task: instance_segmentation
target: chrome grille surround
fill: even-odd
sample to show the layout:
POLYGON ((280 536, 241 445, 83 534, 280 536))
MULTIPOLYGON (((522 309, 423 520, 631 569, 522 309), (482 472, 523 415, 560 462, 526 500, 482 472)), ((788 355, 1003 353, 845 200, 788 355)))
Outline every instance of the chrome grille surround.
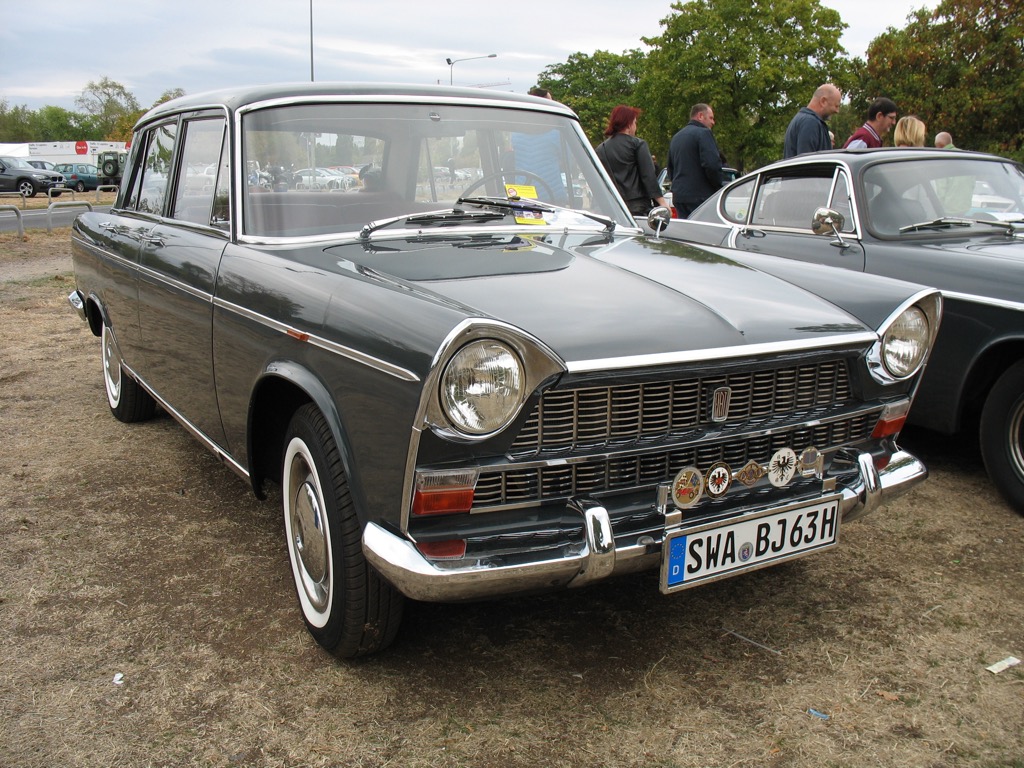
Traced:
POLYGON ((820 357, 802 360, 728 370, 717 369, 665 380, 618 382, 600 386, 588 385, 549 390, 542 395, 509 450, 507 462, 482 467, 474 498, 474 512, 528 507, 578 496, 597 496, 655 487, 670 481, 680 469, 692 465, 703 471, 720 461, 738 469, 751 460, 765 465, 777 449, 788 446, 799 450, 813 445, 823 452, 869 439, 881 405, 858 403, 853 396, 846 356, 820 357), (721 424, 712 419, 712 402, 723 387, 729 389, 727 418, 721 424))
POLYGON ((729 388, 731 395, 726 424, 776 417, 801 411, 811 411, 850 401, 851 393, 847 359, 840 358, 814 363, 804 363, 752 371, 748 370, 663 381, 551 390, 544 394, 511 447, 508 455, 520 459, 624 446, 645 441, 669 438, 711 426, 710 403, 716 389, 729 388))

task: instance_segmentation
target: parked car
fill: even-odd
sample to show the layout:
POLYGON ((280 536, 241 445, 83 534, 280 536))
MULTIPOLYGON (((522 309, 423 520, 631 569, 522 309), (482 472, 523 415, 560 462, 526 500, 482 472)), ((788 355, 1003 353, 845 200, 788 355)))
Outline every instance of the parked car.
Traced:
POLYGON ((104 186, 109 185, 119 185, 127 160, 127 152, 121 151, 108 150, 97 153, 96 157, 97 161, 96 165, 99 170, 99 183, 104 186))
MULTIPOLYGON (((658 178, 658 184, 669 203, 672 203, 672 193, 671 191, 672 181, 668 174, 668 169, 664 168, 659 171, 658 178)), ((722 182, 723 186, 727 185, 739 177, 739 172, 734 168, 725 166, 722 170, 722 182)), ((675 210, 673 206, 672 211, 672 216, 675 217, 675 210)))
POLYGON ((58 172, 37 168, 20 158, 5 156, 0 156, 0 191, 19 192, 25 197, 34 197, 41 192, 47 192, 51 189, 60 189, 65 187, 64 176, 58 172))
POLYGON ((909 421, 943 434, 979 435, 981 453, 992 482, 1015 509, 1024 514, 1024 166, 997 156, 949 150, 885 149, 812 154, 769 165, 729 186, 684 220, 671 222, 666 235, 693 243, 720 244, 748 251, 928 283, 943 291, 946 310, 936 347, 909 421))
POLYGON ((68 164, 58 164, 55 169, 64 175, 66 186, 80 192, 88 190, 95 190, 99 185, 99 176, 97 166, 92 164, 84 163, 70 163, 68 164))
POLYGON ((56 170, 55 164, 50 161, 30 158, 25 161, 33 167, 46 170, 56 170))
POLYGON ((332 169, 322 168, 304 168, 294 172, 295 183, 304 185, 308 188, 315 189, 351 189, 359 184, 358 176, 352 176, 332 169))
POLYGON ((315 83, 185 96, 154 107, 135 127, 127 175, 110 212, 80 214, 72 232, 76 289, 68 298, 100 340, 102 378, 110 411, 124 423, 148 419, 159 404, 264 497, 267 483, 280 483, 284 534, 301 613, 314 639, 338 656, 362 655, 388 646, 398 629, 404 599, 451 601, 580 586, 617 574, 654 569, 666 594, 835 546, 839 529, 925 479, 926 469, 896 443, 939 320, 941 296, 918 285, 809 266, 789 282, 775 274, 783 261, 705 250, 644 235, 606 177, 575 115, 563 105, 512 94, 458 88, 315 83), (247 185, 254 153, 283 162, 313 134, 327 146, 362 146, 375 153, 359 192, 338 194, 247 185), (579 180, 591 193, 558 207, 542 179, 499 165, 512 132, 556 133, 565 177, 579 180), (478 153, 483 177, 441 186, 418 183, 419 172, 457 143, 478 153), (215 188, 189 193, 179 169, 221 162, 215 188))

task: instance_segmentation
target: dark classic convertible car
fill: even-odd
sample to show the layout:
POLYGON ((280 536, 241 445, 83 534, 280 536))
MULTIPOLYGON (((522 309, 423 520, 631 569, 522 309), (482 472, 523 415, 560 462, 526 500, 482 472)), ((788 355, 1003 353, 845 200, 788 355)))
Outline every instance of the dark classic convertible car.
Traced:
POLYGON ((976 432, 990 479, 1014 508, 1024 514, 1024 166, 996 156, 954 150, 884 149, 809 154, 767 166, 737 181, 706 202, 686 220, 673 220, 665 235, 690 242, 718 245, 935 285, 944 295, 944 318, 931 361, 909 421, 942 433, 976 432))
POLYGON ((263 496, 268 482, 280 485, 291 570, 305 623, 320 645, 343 657, 373 652, 392 642, 405 599, 453 601, 590 584, 615 574, 660 568, 660 589, 666 593, 781 562, 835 545, 841 527, 925 479, 925 468, 896 444, 938 326, 942 299, 936 291, 907 283, 811 266, 782 279, 787 262, 705 250, 644 235, 614 190, 571 111, 551 100, 459 88, 306 84, 181 97, 147 112, 136 127, 127 171, 112 211, 81 214, 72 230, 76 289, 69 298, 101 342, 103 379, 111 412, 128 423, 165 409, 263 496), (359 186, 329 191, 247 183, 257 162, 262 169, 350 165, 361 168, 359 186), (449 159, 473 173, 439 176, 449 159))

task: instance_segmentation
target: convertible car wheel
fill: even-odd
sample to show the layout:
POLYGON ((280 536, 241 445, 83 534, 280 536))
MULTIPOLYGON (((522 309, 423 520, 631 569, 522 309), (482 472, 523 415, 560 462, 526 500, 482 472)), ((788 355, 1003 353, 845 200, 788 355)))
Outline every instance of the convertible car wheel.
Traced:
POLYGON ((299 602, 307 628, 321 646, 340 657, 354 657, 382 649, 393 641, 401 620, 403 597, 382 580, 366 563, 361 548, 361 528, 352 504, 340 455, 326 420, 316 406, 308 405, 299 409, 291 420, 286 437, 282 477, 282 491, 287 545, 299 602))
POLYGON ((982 412, 980 435, 981 450, 989 476, 1006 499, 1019 513, 1024 514, 1024 362, 1018 362, 1002 375, 991 390, 982 412))
POLYGON ((114 416, 119 420, 126 423, 143 421, 152 417, 155 411, 155 401, 137 382, 125 373, 121 364, 121 356, 114 335, 105 323, 102 329, 102 360, 105 389, 109 406, 114 416))

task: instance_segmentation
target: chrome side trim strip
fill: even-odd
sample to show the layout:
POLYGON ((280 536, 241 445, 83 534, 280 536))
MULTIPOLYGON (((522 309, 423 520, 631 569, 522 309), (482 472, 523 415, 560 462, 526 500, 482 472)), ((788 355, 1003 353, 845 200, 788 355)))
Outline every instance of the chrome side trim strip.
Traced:
POLYGON ((412 371, 311 333, 297 329, 231 302, 215 297, 213 302, 215 306, 238 315, 302 342, 309 343, 328 352, 339 355, 404 381, 413 382, 420 382, 420 377, 412 371))
POLYGON ((945 290, 940 289, 943 296, 950 299, 954 299, 1015 311, 1020 311, 1024 312, 1024 302, 1019 302, 977 295, 945 290))
POLYGON ((127 373, 147 392, 152 396, 162 408, 204 446, 245 480, 250 480, 249 472, 222 447, 213 441, 203 432, 167 402, 144 380, 125 364, 122 359, 121 363, 127 373))

